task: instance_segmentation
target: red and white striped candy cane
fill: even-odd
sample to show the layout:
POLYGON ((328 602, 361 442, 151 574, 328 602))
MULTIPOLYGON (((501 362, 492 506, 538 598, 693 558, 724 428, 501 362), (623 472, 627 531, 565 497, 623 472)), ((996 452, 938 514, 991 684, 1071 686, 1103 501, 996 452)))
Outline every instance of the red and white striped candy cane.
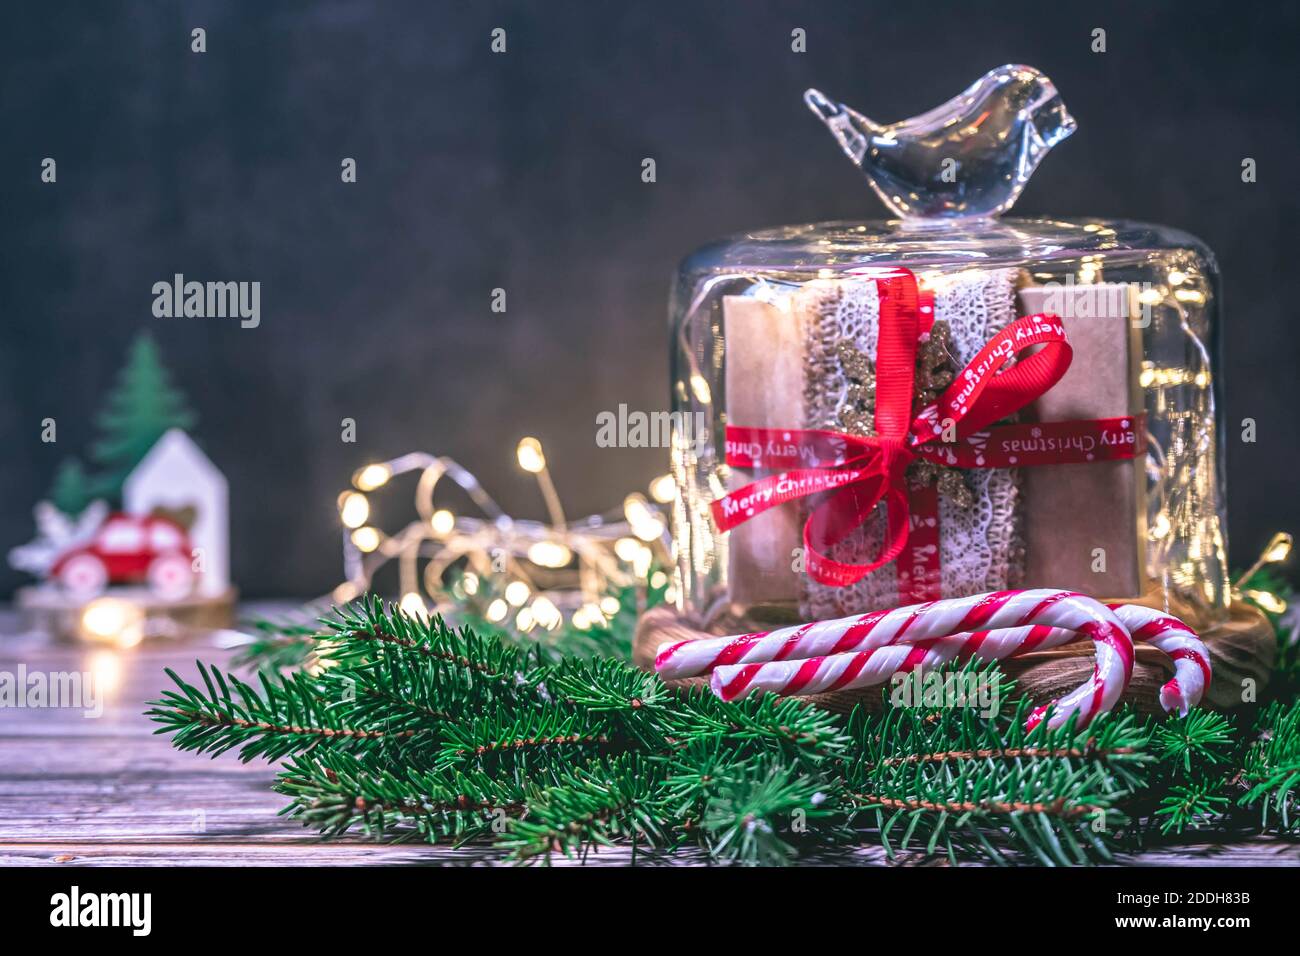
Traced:
MULTIPOLYGON (((775 674, 789 674, 781 693, 806 693, 825 657, 852 652, 865 652, 902 643, 915 644, 967 632, 989 632, 1040 625, 1082 634, 1093 640, 1098 652, 1093 676, 1078 689, 1057 702, 1052 725, 1060 724, 1077 711, 1083 724, 1098 712, 1112 708, 1131 677, 1133 654, 1131 636, 1113 612, 1092 599, 1068 591, 1033 589, 942 600, 855 617, 727 639, 686 642, 661 647, 655 667, 664 678, 692 676, 714 670, 714 689, 727 700, 746 694, 764 664, 784 664, 775 674), (804 663, 814 657, 822 660, 818 665, 804 663), (720 677, 716 669, 728 668, 720 677)), ((834 662, 837 672, 825 682, 816 681, 819 691, 865 685, 894 659, 900 667, 908 658, 908 653, 895 651, 877 658, 875 666, 867 667, 872 655, 864 654, 855 667, 834 662)), ((924 663, 927 653, 940 662, 942 654, 957 654, 962 642, 927 644, 917 653, 916 663, 924 663)), ((1032 719, 1034 723, 1041 719, 1041 708, 1032 719)))
POLYGON ((1212 671, 1207 649, 1193 630, 1180 620, 1155 609, 1129 604, 1111 604, 1110 607, 1135 640, 1147 642, 1168 656, 1174 662, 1175 676, 1163 685, 1159 693, 1160 703, 1168 713, 1177 710, 1182 717, 1201 700, 1212 679, 1212 671))
MULTIPOLYGON (((956 659, 1000 660, 1034 650, 1042 650, 1079 640, 1080 635, 1068 629, 1039 625, 968 633, 873 648, 865 651, 751 665, 722 665, 713 672, 712 687, 719 696, 729 700, 756 689, 785 694, 809 695, 830 690, 859 688, 884 683, 896 673, 905 673, 919 667, 932 667, 956 659)), ((1161 688, 1159 699, 1165 710, 1185 714, 1200 701, 1211 672, 1205 647, 1185 624, 1148 607, 1110 604, 1123 624, 1173 658, 1177 675, 1161 688)))
POLYGON ((1042 624, 1080 630, 1085 624, 1097 629, 1118 624, 1118 619, 1095 601, 1073 592, 1051 589, 994 592, 870 612, 863 615, 794 626, 738 636, 669 643, 659 647, 654 668, 665 679, 678 679, 706 674, 717 666, 800 659, 864 650, 889 644, 906 643, 965 632, 1042 624))

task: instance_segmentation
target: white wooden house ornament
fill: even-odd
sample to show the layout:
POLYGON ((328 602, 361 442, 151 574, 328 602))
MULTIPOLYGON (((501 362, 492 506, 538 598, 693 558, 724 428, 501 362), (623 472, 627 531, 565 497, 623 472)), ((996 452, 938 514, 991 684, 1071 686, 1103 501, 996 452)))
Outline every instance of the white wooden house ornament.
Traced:
POLYGON ((228 486, 225 477, 184 431, 174 428, 164 434, 127 477, 123 489, 123 509, 130 514, 145 515, 159 508, 175 511, 192 508, 197 512, 194 524, 189 530, 190 543, 201 558, 202 571, 195 593, 207 597, 217 597, 225 593, 230 586, 229 557, 228 486))

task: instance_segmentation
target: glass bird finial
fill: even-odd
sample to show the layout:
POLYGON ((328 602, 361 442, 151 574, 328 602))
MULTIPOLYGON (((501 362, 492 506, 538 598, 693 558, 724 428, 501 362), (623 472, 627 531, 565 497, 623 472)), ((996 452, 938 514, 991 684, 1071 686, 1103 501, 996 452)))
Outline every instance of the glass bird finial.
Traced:
POLYGON ((980 218, 998 215, 1011 207, 1045 154, 1077 128, 1052 82, 1034 68, 1021 65, 1005 65, 989 72, 953 99, 923 114, 889 125, 881 125, 814 89, 805 91, 804 101, 826 124, 848 156, 861 168, 878 196, 895 215, 912 220, 980 218))

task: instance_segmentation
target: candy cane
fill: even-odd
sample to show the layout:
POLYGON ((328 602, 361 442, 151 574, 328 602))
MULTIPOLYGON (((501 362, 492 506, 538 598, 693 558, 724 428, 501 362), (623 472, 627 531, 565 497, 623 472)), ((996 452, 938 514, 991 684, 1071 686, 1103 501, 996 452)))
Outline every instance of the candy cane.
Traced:
MULTIPOLYGON (((1077 712, 1083 725, 1096 713, 1112 708, 1132 676, 1133 652, 1130 634, 1113 612, 1092 599, 1067 591, 1037 589, 1002 592, 938 601, 844 619, 731 638, 671 644, 660 649, 655 667, 663 677, 686 677, 714 670, 713 687, 726 700, 746 694, 764 664, 784 665, 769 672, 785 693, 812 693, 810 683, 822 690, 869 685, 892 662, 901 667, 908 659, 908 651, 893 651, 880 657, 868 668, 874 650, 902 643, 917 645, 930 639, 975 632, 987 640, 990 632, 1040 625, 1083 634, 1095 642, 1098 659, 1091 679, 1056 703, 1051 725, 1057 726, 1077 712), (831 662, 836 672, 825 681, 813 681, 828 657, 849 653, 859 662, 831 662)), ((963 641, 923 644, 910 666, 958 653, 963 641)), ((1041 720, 1044 707, 1031 716, 1031 725, 1041 720)), ((1040 644, 1048 635, 1040 631, 1040 644)))
POLYGON ((1145 641, 1167 655, 1174 662, 1175 676, 1163 685, 1159 693, 1160 703, 1167 712, 1178 711, 1181 716, 1186 716, 1190 709, 1198 704, 1211 681, 1212 675, 1208 651, 1195 632, 1179 619, 1140 605, 1111 604, 1110 607, 1135 640, 1145 641))
MULTIPOLYGON (((953 635, 949 637, 889 645, 858 652, 751 665, 723 665, 714 671, 713 690, 725 700, 756 690, 805 695, 831 690, 859 688, 883 683, 896 673, 931 667, 956 659, 1000 660, 1034 650, 1043 650, 1077 640, 1081 635, 1068 629, 1039 625, 953 635), (757 668, 737 690, 734 684, 747 666, 757 668)), ((1174 660, 1176 675, 1160 689, 1159 700, 1166 711, 1177 710, 1183 716, 1199 702, 1211 675, 1206 648, 1184 623, 1146 607, 1110 604, 1123 624, 1174 660)), ((1042 718, 1040 707, 1034 722, 1042 718)))

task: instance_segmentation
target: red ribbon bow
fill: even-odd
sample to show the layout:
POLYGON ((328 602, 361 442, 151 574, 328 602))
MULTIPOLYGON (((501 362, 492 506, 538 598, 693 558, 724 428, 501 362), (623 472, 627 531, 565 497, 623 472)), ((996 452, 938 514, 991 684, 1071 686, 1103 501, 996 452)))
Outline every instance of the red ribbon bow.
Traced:
POLYGON ((876 368, 875 436, 862 437, 829 430, 726 428, 727 463, 735 468, 786 469, 758 480, 713 502, 712 511, 719 529, 725 532, 770 508, 807 495, 826 493, 810 514, 803 529, 807 573, 822 585, 847 586, 899 557, 912 532, 914 508, 919 505, 932 567, 937 568, 937 497, 934 487, 909 487, 905 470, 916 457, 959 468, 1005 467, 1131 458, 1145 447, 1141 417, 987 427, 1030 404, 1059 381, 1071 363, 1072 351, 1057 315, 1040 314, 1019 318, 991 338, 936 402, 912 416, 913 379, 923 314, 930 311, 922 301, 914 274, 905 269, 889 269, 876 276, 880 308, 876 368), (839 562, 826 553, 861 525, 883 503, 886 509, 886 536, 878 553, 866 564, 839 562))

